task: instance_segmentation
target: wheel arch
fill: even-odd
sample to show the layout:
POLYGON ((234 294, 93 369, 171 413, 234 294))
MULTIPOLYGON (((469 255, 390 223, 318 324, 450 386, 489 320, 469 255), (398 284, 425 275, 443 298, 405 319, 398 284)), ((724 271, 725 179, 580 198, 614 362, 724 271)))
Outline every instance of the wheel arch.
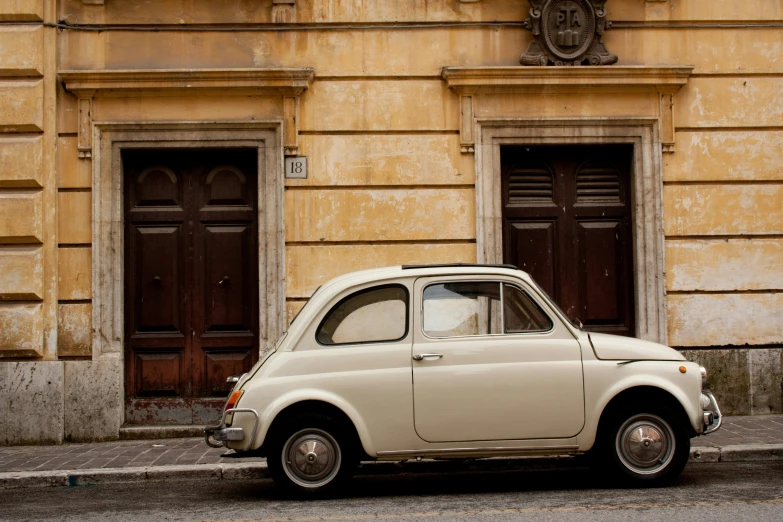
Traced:
POLYGON ((613 481, 630 482, 639 485, 663 485, 672 483, 680 474, 689 459, 690 439, 696 432, 689 421, 687 406, 670 391, 660 387, 648 385, 638 385, 623 389, 606 403, 597 422, 595 442, 587 453, 589 465, 598 473, 613 481), (644 443, 645 448, 641 448, 642 439, 638 439, 631 445, 631 434, 636 435, 636 428, 643 425, 659 430, 659 439, 651 439, 661 441, 660 445, 650 447, 649 438, 644 443), (627 431, 632 422, 640 422, 631 431, 627 431))
POLYGON ((317 398, 304 398, 294 399, 267 409, 263 416, 264 419, 271 419, 271 422, 267 421, 259 436, 263 437, 263 441, 256 451, 263 456, 265 452, 265 446, 276 429, 288 418, 295 415, 314 413, 329 415, 345 426, 357 445, 357 449, 361 450, 365 457, 369 455, 368 448, 370 446, 369 437, 366 427, 356 412, 345 405, 337 406, 338 401, 329 400, 322 397, 317 398))
POLYGON ((678 415, 680 421, 687 426, 692 437, 696 435, 687 410, 681 400, 668 390, 654 385, 636 385, 623 390, 613 396, 602 409, 596 428, 596 438, 602 429, 606 427, 614 413, 634 403, 643 404, 651 402, 665 407, 678 415))

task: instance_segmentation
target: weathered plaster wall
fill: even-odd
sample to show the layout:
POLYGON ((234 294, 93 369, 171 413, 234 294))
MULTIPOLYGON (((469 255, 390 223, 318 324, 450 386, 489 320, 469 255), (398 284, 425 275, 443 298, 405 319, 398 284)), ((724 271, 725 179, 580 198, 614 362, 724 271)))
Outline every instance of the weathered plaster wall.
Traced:
MULTIPOLYGON (((783 337, 783 304, 779 292, 783 288, 781 246, 783 231, 783 137, 780 132, 783 65, 781 61, 781 28, 753 29, 739 26, 734 28, 666 29, 680 34, 676 37, 660 39, 661 56, 683 55, 696 65, 696 76, 675 96, 676 153, 664 156, 664 225, 666 237, 669 342, 675 347, 699 349, 685 351, 687 356, 704 364, 710 371, 710 381, 727 413, 744 414, 780 413, 783 382, 780 360, 783 337)), ((711 20, 754 19, 772 21, 781 19, 781 4, 724 2, 706 8, 705 14, 726 9, 725 17, 704 18, 704 26, 711 20)), ((681 3, 667 2, 673 15, 681 3)))
MULTIPOLYGON (((0 363, 0 437, 3 442, 111 437, 122 419, 114 413, 94 421, 110 427, 99 435, 75 421, 98 396, 110 397, 116 412, 122 404, 118 353, 105 358, 92 349, 92 160, 78 157, 78 100, 55 82, 57 69, 106 69, 313 67, 317 79, 300 100, 299 151, 310 159, 310 178, 286 181, 285 203, 287 311, 290 318, 318 285, 343 272, 382 265, 476 260, 475 157, 460 152, 460 99, 439 79, 442 66, 515 66, 531 35, 520 27, 455 26, 420 29, 394 28, 392 22, 519 22, 527 17, 527 4, 518 0, 482 0, 470 4, 451 0, 297 0, 295 11, 284 16, 305 24, 365 24, 367 29, 209 32, 66 31, 18 23, 64 20, 72 24, 143 25, 272 24, 282 19, 269 0, 161 0, 152 9, 146 0, 108 0, 102 5, 84 4, 82 0, 6 0, 0 4, 0 358, 25 361, 0 363), (38 435, 14 428, 6 420, 17 393, 7 386, 28 378, 57 422, 38 435)), ((764 0, 725 2, 702 0, 657 2, 610 0, 607 6, 614 25, 604 40, 623 65, 695 65, 694 75, 674 99, 675 153, 663 155, 664 209, 669 342, 710 367, 712 383, 729 413, 780 412, 783 381, 781 372, 783 248, 783 29, 747 28, 733 22, 783 22, 783 3, 764 0)), ((265 96, 106 97, 92 107, 99 121, 199 121, 268 119, 281 115, 282 100, 265 96)), ((568 117, 657 117, 661 107, 632 96, 578 91, 538 96, 491 95, 481 102, 478 117, 543 118, 568 117)))
POLYGON ((43 247, 44 238, 42 209, 44 168, 43 111, 43 29, 39 27, 21 26, 10 22, 21 19, 33 19, 39 16, 41 6, 25 5, 12 5, 0 9, 0 50, 0 357, 44 356, 42 309, 44 276, 43 247))
MULTIPOLYGON (((374 266, 410 262, 475 261, 475 157, 459 153, 459 101, 438 77, 443 66, 515 65, 531 36, 519 27, 456 27, 410 30, 401 28, 268 32, 66 32, 60 46, 61 68, 314 67, 317 80, 302 98, 300 109, 300 152, 310 159, 310 179, 286 181, 286 273, 289 318, 297 311, 315 287, 341 272, 374 266)), ((605 34, 605 43, 624 65, 695 65, 694 76, 675 97, 676 152, 664 155, 664 219, 670 343, 680 348, 716 347, 708 353, 739 354, 731 346, 773 346, 783 343, 783 308, 776 294, 783 283, 781 249, 783 194, 783 136, 780 132, 783 64, 781 28, 746 28, 732 21, 783 21, 783 5, 763 0, 740 2, 689 1, 631 2, 612 0, 607 6, 615 27, 605 34)), ((527 5, 517 0, 483 0, 473 3, 433 0, 343 2, 336 0, 297 0, 295 17, 298 23, 359 23, 520 21, 527 17, 527 5)), ((84 6, 80 0, 65 0, 60 8, 62 17, 72 23, 118 24, 273 23, 270 2, 241 3, 209 0, 170 0, 150 11, 140 2, 108 2, 103 6, 84 6)), ((543 96, 489 95, 480 102, 477 117, 657 117, 658 103, 640 105, 638 96, 579 92, 543 96)), ((144 98, 101 105, 106 118, 172 118, 179 111, 167 101, 144 98)), ((185 102, 202 118, 218 113, 240 117, 243 111, 262 117, 257 107, 233 100, 185 102)), ((763 372, 748 372, 748 380, 724 380, 721 385, 746 401, 732 401, 729 412, 750 412, 752 379, 763 372)), ((60 106, 60 132, 75 132, 75 102, 66 95, 60 106)), ((69 176, 88 186, 70 152, 69 176)), ((779 366, 769 363, 767 369, 780 379, 779 366)))
POLYGON ((55 20, 56 6, 54 0, 10 0, 0 4, 0 427, 0 444, 60 442, 63 436, 63 366, 57 359, 57 254, 55 155, 56 79, 56 29, 44 27, 41 22, 55 20))

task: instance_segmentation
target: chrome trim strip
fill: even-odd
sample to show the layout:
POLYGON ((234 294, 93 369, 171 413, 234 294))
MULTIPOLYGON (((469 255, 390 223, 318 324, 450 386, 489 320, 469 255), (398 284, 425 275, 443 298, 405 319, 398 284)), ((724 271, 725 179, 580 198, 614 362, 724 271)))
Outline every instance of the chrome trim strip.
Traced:
MULTIPOLYGON (((616 364, 619 366, 622 366, 633 363, 640 362, 677 362, 682 363, 687 361, 678 360, 662 359, 631 359, 627 360, 622 360, 616 364)), ((597 359, 603 361, 614 361, 616 360, 610 359, 597 359)))
MULTIPOLYGON (((420 311, 420 332, 426 339, 438 341, 450 341, 467 339, 496 338, 500 337, 509 338, 520 336, 543 335, 553 333, 556 325, 547 311, 532 295, 538 292, 534 290, 541 290, 523 279, 505 274, 488 274, 484 273, 472 274, 463 274, 459 273, 448 275, 426 275, 416 278, 417 283, 420 279, 430 280, 422 284, 424 285, 420 293, 420 300, 422 307, 420 311), (502 313, 501 318, 502 329, 501 333, 491 334, 446 336, 430 336, 424 331, 423 308, 424 303, 423 292, 427 287, 438 284, 454 283, 457 282, 483 282, 498 283, 501 288, 501 311, 502 309, 502 288, 503 284, 508 284, 520 290, 526 295, 537 305, 552 324, 548 330, 541 330, 525 332, 506 333, 502 313), (533 292, 526 290, 524 284, 528 284, 533 292), (445 279, 449 277, 457 279, 445 279)), ((548 300, 544 299, 545 303, 549 304, 548 300)))
POLYGON ((377 452, 377 456, 415 456, 436 455, 453 454, 457 455, 462 454, 489 454, 493 453, 514 454, 535 453, 546 452, 551 450, 558 451, 571 451, 579 449, 578 445, 556 445, 551 446, 506 447, 463 448, 415 450, 381 451, 377 452))

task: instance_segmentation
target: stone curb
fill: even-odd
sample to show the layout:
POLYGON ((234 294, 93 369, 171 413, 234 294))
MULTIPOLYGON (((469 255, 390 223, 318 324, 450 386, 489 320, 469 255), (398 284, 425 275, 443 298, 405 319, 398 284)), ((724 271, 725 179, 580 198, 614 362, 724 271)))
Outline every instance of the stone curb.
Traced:
POLYGON ((9 472, 0 473, 0 489, 64 486, 79 486, 115 483, 132 483, 148 481, 183 480, 230 480, 267 478, 268 474, 266 463, 230 464, 181 465, 103 469, 9 472))
POLYGON ((720 447, 692 447, 689 462, 702 462, 706 463, 725 462, 745 462, 772 461, 783 460, 783 444, 744 444, 740 445, 727 445, 720 447))
MULTIPOLYGON (((148 481, 183 480, 247 480, 269 478, 269 473, 265 461, 251 463, 188 465, 179 465, 127 468, 14 472, 0 472, 0 489, 43 487, 81 486, 114 483, 136 483, 148 481)), ((552 457, 530 458, 502 458, 462 461, 430 460, 395 462, 363 462, 356 474, 365 476, 410 473, 440 473, 452 471, 498 471, 537 467, 551 467, 552 457)), ((728 445, 721 447, 692 447, 689 462, 695 463, 744 462, 773 461, 783 460, 783 444, 728 445)), ((561 457, 564 461, 570 457, 561 457)))

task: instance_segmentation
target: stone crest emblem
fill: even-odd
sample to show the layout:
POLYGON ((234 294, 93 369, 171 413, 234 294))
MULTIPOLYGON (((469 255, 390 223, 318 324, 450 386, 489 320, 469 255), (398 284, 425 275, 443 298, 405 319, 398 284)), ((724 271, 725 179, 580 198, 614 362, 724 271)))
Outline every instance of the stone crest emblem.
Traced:
POLYGON ((559 65, 609 65, 617 62, 618 57, 608 52, 601 39, 604 32, 612 23, 606 20, 605 0, 530 0, 530 17, 526 22, 526 27, 533 33, 534 39, 520 58, 521 65, 559 65))

